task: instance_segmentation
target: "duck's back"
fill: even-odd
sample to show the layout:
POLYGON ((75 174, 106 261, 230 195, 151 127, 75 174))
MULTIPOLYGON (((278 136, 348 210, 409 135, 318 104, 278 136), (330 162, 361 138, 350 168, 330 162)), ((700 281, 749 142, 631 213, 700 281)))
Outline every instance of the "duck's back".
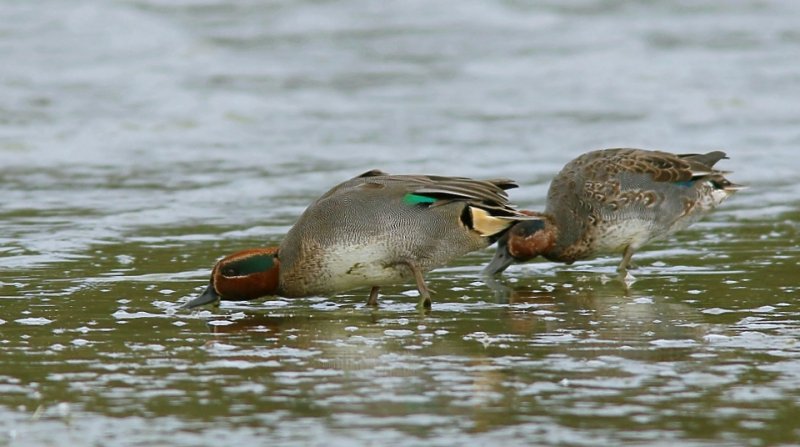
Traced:
POLYGON ((716 194, 714 181, 726 181, 720 172, 713 170, 713 165, 726 155, 719 151, 702 154, 677 155, 665 152, 623 148, 594 151, 581 155, 567 164, 551 183, 548 195, 546 212, 554 217, 560 234, 550 258, 569 262, 599 253, 619 252, 629 245, 637 248, 649 241, 664 236, 687 226, 720 203, 727 194, 716 194))
POLYGON ((471 203, 480 202, 502 208, 507 206, 504 188, 516 186, 508 180, 484 181, 450 177, 388 175, 379 171, 371 171, 336 186, 307 208, 286 236, 280 247, 281 279, 284 295, 289 296, 329 293, 359 287, 394 283, 411 279, 411 272, 401 263, 412 260, 424 272, 445 264, 454 258, 489 245, 490 239, 468 229, 464 219, 465 208, 471 203))

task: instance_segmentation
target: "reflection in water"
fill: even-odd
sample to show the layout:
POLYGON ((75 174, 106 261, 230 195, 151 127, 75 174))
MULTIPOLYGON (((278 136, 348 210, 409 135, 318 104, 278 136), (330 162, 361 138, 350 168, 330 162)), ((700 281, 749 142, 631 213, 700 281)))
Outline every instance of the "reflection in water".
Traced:
MULTIPOLYGON (((716 275, 648 274, 646 269, 631 288, 618 281, 605 281, 603 271, 579 271, 559 266, 556 271, 531 276, 528 269, 512 273, 502 283, 475 281, 481 264, 466 258, 465 265, 431 274, 431 287, 439 292, 432 312, 420 314, 402 290, 389 291, 378 309, 365 308, 360 291, 330 298, 272 299, 251 303, 228 303, 212 311, 175 312, 173 291, 186 281, 169 282, 169 276, 141 279, 138 268, 129 279, 87 283, 81 279, 63 281, 34 277, 23 281, 23 296, 7 301, 0 331, 5 345, 3 383, 5 408, 32 414, 42 407, 37 424, 56 424, 58 404, 69 403, 69 423, 79 427, 98 414, 136 419, 180 417, 179 426, 223 420, 232 428, 295 426, 301 421, 321 431, 393 430, 397 436, 449 437, 454 423, 465 433, 490 437, 521 433, 534 439, 581 439, 585 430, 613 426, 619 432, 612 439, 634 439, 638 433, 660 433, 665 426, 678 432, 746 436, 750 429, 719 425, 718 420, 748 420, 769 427, 775 417, 774 408, 793 404, 797 378, 792 369, 798 358, 796 311, 788 301, 745 305, 752 297, 746 268, 716 275)), ((98 255, 97 273, 116 262, 113 246, 98 255)), ((314 433, 279 431, 286 440, 318 439, 314 433)), ((149 250, 149 260, 171 259, 171 248, 149 250)), ((676 256, 675 265, 691 261, 676 256)))

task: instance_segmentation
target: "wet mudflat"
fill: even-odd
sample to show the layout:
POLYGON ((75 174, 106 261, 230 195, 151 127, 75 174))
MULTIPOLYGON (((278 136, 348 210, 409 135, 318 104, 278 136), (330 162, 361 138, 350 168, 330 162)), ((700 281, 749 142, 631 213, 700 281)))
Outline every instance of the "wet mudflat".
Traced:
POLYGON ((796 98, 800 97, 796 5, 790 2, 670 3, 581 2, 579 6, 458 3, 337 4, 120 1, 35 5, 4 4, 3 51, 16 62, 1 67, 4 104, 0 114, 0 445, 474 445, 785 445, 800 443, 800 260, 796 98), (248 247, 276 244, 305 206, 330 186, 368 169, 517 179, 521 187, 510 192, 515 204, 541 210, 549 180, 566 161, 586 150, 622 145, 692 152, 724 148, 731 157, 720 164, 735 182, 751 185, 698 224, 637 254, 636 281, 628 286, 613 278, 617 258, 602 258, 567 266, 541 261, 513 267, 494 282, 479 276, 492 250, 474 253, 428 276, 434 294, 432 312, 418 312, 412 284, 386 289, 377 310, 364 306, 368 290, 305 299, 273 298, 194 311, 174 309, 205 286, 212 263, 222 254, 248 247))

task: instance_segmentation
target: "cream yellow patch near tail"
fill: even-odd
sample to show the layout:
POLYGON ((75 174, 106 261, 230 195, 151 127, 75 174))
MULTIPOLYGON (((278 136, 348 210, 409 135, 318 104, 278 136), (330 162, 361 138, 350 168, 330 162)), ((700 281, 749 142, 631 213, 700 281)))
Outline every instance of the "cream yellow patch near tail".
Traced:
POLYGON ((505 230, 513 224, 515 220, 511 218, 505 217, 494 216, 485 210, 475 207, 469 207, 470 211, 474 230, 478 232, 483 237, 489 237, 499 233, 505 230))

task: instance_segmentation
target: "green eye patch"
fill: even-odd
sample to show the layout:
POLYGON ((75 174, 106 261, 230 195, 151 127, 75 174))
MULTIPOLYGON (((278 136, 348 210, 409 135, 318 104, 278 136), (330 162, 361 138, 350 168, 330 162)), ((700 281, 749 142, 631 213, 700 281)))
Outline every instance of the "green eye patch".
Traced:
POLYGON ((256 255, 231 262, 226 265, 221 269, 224 276, 244 276, 260 272, 264 272, 274 267, 274 255, 256 255))

